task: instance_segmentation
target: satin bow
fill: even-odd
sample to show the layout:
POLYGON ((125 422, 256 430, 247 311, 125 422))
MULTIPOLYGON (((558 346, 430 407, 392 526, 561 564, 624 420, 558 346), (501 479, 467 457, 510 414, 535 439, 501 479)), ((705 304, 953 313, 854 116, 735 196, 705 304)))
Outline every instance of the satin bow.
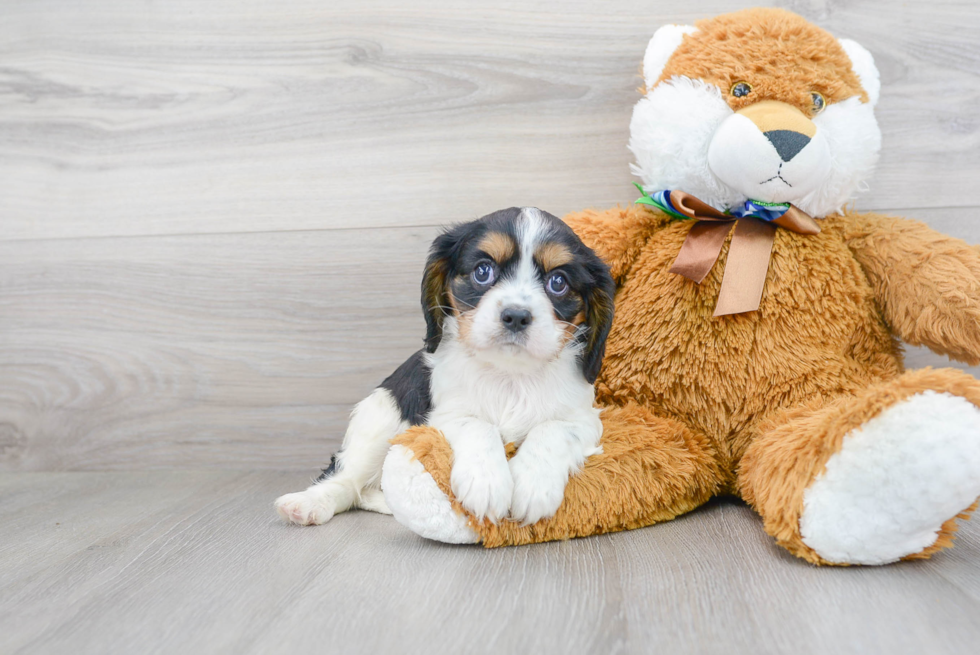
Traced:
POLYGON ((667 190, 643 196, 635 202, 654 207, 677 218, 698 220, 688 234, 670 271, 699 284, 708 274, 719 257, 727 235, 735 226, 714 317, 753 311, 759 308, 777 226, 801 234, 812 235, 820 232, 820 228, 812 217, 790 204, 767 203, 749 200, 742 206, 724 213, 684 192, 667 190))

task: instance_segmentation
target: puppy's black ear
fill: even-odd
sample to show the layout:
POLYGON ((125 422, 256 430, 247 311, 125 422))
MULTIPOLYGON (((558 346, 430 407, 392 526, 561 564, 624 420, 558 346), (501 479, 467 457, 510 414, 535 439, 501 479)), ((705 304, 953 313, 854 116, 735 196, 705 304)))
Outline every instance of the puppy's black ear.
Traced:
POLYGON ((448 286, 453 276, 454 265, 462 238, 462 232, 458 226, 439 235, 432 244, 426 264, 421 286, 421 301, 427 328, 425 340, 425 350, 430 353, 435 352, 442 338, 443 324, 449 310, 448 286))
POLYGON ((585 348, 582 354, 581 363, 584 377, 590 383, 594 383, 600 371, 605 351, 606 341, 612 325, 614 312, 615 283, 606 264, 589 250, 587 268, 592 275, 593 283, 590 290, 584 295, 587 331, 585 335, 585 348))

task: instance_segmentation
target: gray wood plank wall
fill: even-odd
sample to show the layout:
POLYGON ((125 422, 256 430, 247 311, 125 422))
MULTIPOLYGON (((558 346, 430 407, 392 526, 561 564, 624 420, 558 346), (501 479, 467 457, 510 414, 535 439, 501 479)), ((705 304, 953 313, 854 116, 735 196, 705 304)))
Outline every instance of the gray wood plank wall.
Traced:
MULTIPOLYGON (((634 200, 626 142, 644 46, 658 24, 690 21, 746 5, 730 1, 466 2, 187 0, 148 4, 111 0, 7 0, 0 16, 0 470, 97 470, 147 468, 312 468, 337 447, 349 407, 419 345, 423 328, 416 295, 425 248, 440 225, 511 205, 536 205, 555 213, 634 200)), ((777 2, 872 50, 883 76, 878 113, 885 139, 878 173, 857 207, 913 216, 971 242, 980 242, 977 182, 980 165, 980 9, 973 0, 897 3, 887 0, 777 2)), ((909 365, 945 365, 947 360, 916 349, 909 365)))

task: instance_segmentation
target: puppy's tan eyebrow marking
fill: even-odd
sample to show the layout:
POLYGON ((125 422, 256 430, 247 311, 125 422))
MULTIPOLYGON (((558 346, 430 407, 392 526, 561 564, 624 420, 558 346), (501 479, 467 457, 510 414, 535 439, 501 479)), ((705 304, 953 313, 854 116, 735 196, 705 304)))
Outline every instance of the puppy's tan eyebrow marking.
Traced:
POLYGON ((574 258, 572 253, 563 245, 555 242, 552 242, 541 245, 535 252, 534 257, 544 271, 548 271, 571 262, 574 258))
POLYGON ((510 259, 514 254, 516 250, 516 245, 513 239, 509 236, 500 232, 488 232, 479 243, 477 247, 492 258, 498 263, 504 262, 510 259))

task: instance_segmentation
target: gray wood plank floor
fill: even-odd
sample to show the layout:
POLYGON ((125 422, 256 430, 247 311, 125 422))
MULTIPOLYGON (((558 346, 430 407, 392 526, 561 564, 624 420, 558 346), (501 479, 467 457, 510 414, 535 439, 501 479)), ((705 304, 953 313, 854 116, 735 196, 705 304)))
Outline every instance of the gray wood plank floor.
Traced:
POLYGON ((270 506, 275 494, 306 482, 294 472, 154 472, 122 473, 13 473, 0 477, 0 562, 0 652, 7 653, 676 653, 971 653, 980 637, 979 523, 966 524, 956 548, 932 560, 882 568, 815 568, 784 553, 762 532, 759 519, 739 501, 722 499, 675 521, 641 530, 574 541, 492 550, 441 545, 421 540, 388 517, 359 511, 341 515, 323 527, 305 528, 281 524, 270 506))
MULTIPOLYGON (((626 144, 644 47, 654 28, 745 7, 739 0, 548 0, 499 2, 364 0, 174 0, 161 4, 116 0, 7 0, 0 9, 0 653, 453 653, 458 652, 973 653, 980 642, 980 523, 965 524, 956 548, 929 561, 872 569, 815 569, 775 548, 748 507, 725 498, 674 522, 624 534, 495 551, 425 543, 386 517, 357 511, 310 530, 281 524, 270 507, 277 494, 298 489, 338 445, 349 408, 419 345, 423 324, 416 304, 421 264, 437 226, 512 205, 536 205, 555 213, 633 201, 626 144)), ((883 77, 878 115, 885 136, 880 166, 858 207, 911 216, 973 243, 980 242, 976 180, 980 167, 980 6, 973 0, 895 3, 890 0, 777 1, 872 51, 883 77)), ((949 364, 924 349, 909 350, 909 367, 949 364)))

